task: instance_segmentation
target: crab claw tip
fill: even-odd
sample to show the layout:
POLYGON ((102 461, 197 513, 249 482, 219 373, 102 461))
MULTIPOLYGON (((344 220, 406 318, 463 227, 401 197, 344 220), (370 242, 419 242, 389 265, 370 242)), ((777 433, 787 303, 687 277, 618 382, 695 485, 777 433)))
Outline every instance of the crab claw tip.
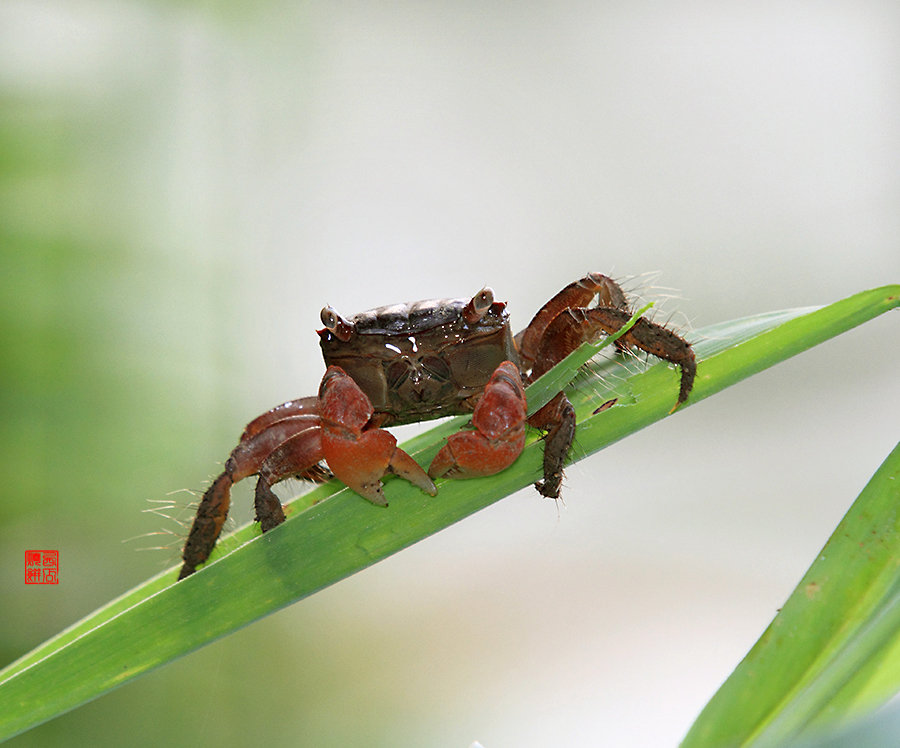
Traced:
POLYGON ((390 471, 415 485, 423 491, 431 496, 437 495, 437 489, 428 474, 414 461, 412 457, 401 449, 397 448, 391 458, 389 465, 390 471))

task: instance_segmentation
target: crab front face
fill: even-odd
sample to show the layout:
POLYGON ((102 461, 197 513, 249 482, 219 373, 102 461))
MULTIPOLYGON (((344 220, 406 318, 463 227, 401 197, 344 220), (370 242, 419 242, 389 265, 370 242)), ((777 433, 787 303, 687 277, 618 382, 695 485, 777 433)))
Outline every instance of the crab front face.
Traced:
POLYGON ((496 368, 504 361, 518 361, 504 303, 494 302, 489 289, 484 290, 480 299, 430 300, 377 308, 356 315, 348 320, 341 319, 329 306, 323 310, 322 319, 327 328, 318 331, 325 364, 339 366, 358 384, 386 423, 399 424, 469 412, 496 368))

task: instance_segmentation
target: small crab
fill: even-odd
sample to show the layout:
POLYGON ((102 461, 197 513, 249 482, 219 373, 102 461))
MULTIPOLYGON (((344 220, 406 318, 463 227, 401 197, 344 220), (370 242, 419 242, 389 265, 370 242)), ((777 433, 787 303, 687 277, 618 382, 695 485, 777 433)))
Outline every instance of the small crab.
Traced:
MULTIPOLYGON (((616 282, 600 273, 591 273, 566 287, 545 304, 523 331, 513 337, 504 303, 495 301, 491 288, 484 288, 471 298, 431 300, 376 308, 345 319, 328 305, 321 312, 320 344, 327 368, 316 396, 292 400, 271 409, 248 424, 220 474, 205 491, 186 542, 179 580, 189 575, 208 558, 221 531, 230 505, 230 486, 246 477, 258 475, 255 493, 256 518, 265 533, 285 520, 282 505, 270 487, 289 476, 320 482, 334 476, 374 504, 387 506, 381 482, 386 473, 398 474, 432 496, 436 495, 435 479, 485 476, 500 472, 513 463, 524 448, 527 425, 545 431, 543 478, 534 485, 543 496, 558 499, 563 469, 575 432, 575 410, 562 392, 528 418, 524 386, 538 378, 584 342, 617 332, 632 316, 624 293, 616 282), (450 436, 425 472, 383 427, 471 412, 471 427, 450 436)), ((692 346, 668 328, 642 318, 617 343, 620 349, 637 348, 681 367, 681 378, 676 407, 687 400, 697 370, 692 346)))

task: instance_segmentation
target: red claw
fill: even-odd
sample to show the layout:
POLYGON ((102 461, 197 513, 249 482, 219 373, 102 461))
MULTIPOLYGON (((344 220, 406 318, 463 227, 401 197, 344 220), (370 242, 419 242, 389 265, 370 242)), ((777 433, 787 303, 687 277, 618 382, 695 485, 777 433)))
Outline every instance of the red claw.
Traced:
POLYGON ((373 503, 386 507, 381 478, 387 473, 392 472, 404 478, 432 496, 436 495, 436 488, 426 473, 407 453, 396 447, 396 438, 388 432, 377 428, 365 428, 374 412, 371 402, 355 382, 339 367, 330 365, 323 379, 319 393, 322 424, 322 448, 327 464, 335 476, 356 492, 373 503))
POLYGON ((457 479, 492 475, 503 470, 513 463, 523 449, 526 435, 525 422, 527 411, 523 384, 517 366, 506 360, 498 366, 485 388, 484 394, 473 412, 472 421, 475 431, 463 431, 452 435, 435 457, 429 469, 429 475, 433 478, 444 477, 457 479))

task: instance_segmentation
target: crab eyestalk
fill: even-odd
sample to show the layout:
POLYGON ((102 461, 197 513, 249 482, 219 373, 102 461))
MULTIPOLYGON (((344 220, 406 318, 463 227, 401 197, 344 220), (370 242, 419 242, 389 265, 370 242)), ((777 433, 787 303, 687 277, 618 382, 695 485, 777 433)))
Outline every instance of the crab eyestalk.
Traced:
POLYGON ((321 310, 320 317, 322 322, 328 330, 340 340, 344 342, 349 341, 354 331, 353 324, 341 317, 330 305, 325 307, 321 310))
POLYGON ((489 287, 485 287, 476 294, 475 294, 463 310, 462 315, 466 323, 470 325, 474 324, 481 320, 488 311, 493 303, 494 299, 493 290, 489 287))

